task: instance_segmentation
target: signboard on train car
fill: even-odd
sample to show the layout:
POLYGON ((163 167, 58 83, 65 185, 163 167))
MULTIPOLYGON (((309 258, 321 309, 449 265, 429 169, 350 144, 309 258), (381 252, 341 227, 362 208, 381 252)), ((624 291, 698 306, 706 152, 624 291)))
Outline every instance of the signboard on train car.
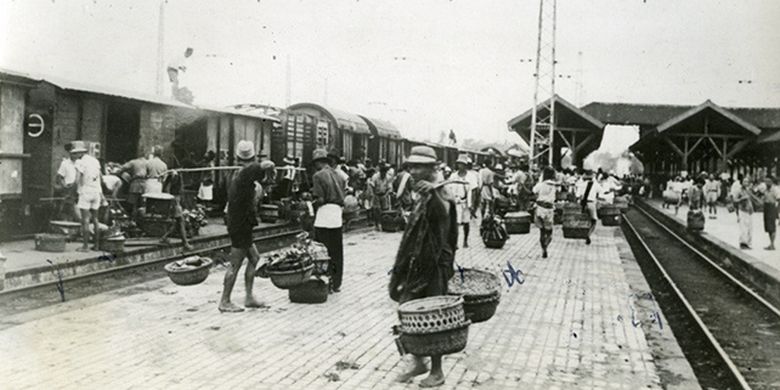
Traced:
POLYGON ((45 130, 45 122, 44 118, 40 115, 36 113, 28 114, 28 118, 27 127, 28 131, 27 134, 31 137, 36 138, 42 135, 45 130))

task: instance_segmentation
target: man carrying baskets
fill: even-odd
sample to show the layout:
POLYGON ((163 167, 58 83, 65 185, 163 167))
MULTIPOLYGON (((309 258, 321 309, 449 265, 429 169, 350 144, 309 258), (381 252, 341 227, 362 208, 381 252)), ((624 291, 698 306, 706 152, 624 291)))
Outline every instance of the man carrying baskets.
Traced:
MULTIPOLYGON (((454 273, 453 266, 458 234, 455 203, 447 194, 441 183, 435 183, 435 168, 438 163, 435 151, 427 146, 414 146, 406 162, 415 181, 415 190, 420 194, 415 203, 398 250, 390 281, 389 291, 391 299, 400 303, 422 298, 447 294, 448 281, 454 273)), ((429 376, 420 382, 420 387, 431 387, 443 385, 442 356, 431 356, 431 368, 429 376)), ((428 372, 423 356, 415 356, 409 369, 397 378, 397 382, 407 382, 414 377, 428 372)))
POLYGON ((254 145, 251 141, 241 140, 236 147, 236 160, 242 167, 235 175, 229 184, 228 191, 227 220, 228 233, 231 241, 231 249, 228 257, 230 265, 226 270, 222 295, 218 308, 220 312, 240 312, 244 310, 230 301, 231 294, 237 278, 238 272, 245 257, 248 261, 245 272, 245 306, 253 309, 264 305, 255 299, 252 292, 255 272, 259 258, 259 254, 253 242, 253 229, 258 223, 256 218, 255 183, 260 181, 265 177, 267 170, 274 170, 274 164, 270 161, 256 162, 254 145))
POLYGON ((587 235, 586 242, 588 246, 591 242, 590 237, 595 229, 598 217, 597 214, 597 202, 599 195, 602 190, 600 186, 593 176, 593 172, 590 170, 586 170, 583 175, 583 179, 577 183, 576 190, 576 194, 579 200, 583 212, 588 213, 590 217, 591 225, 587 235))

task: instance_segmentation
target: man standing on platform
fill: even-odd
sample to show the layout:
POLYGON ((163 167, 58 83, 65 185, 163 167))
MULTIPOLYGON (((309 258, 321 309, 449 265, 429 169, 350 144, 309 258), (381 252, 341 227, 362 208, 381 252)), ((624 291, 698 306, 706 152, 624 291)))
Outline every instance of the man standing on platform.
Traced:
POLYGON ((591 235, 595 229, 598 218, 597 213, 597 205, 598 197, 602 190, 598 183, 594 178, 592 170, 586 170, 582 180, 577 183, 576 193, 583 211, 590 216, 591 224, 588 234, 585 241, 588 246, 591 242, 591 235))
POLYGON ((487 214, 492 214, 493 210, 493 199, 494 201, 493 193, 494 177, 495 175, 491 168, 492 166, 492 160, 488 157, 483 164, 483 168, 479 170, 479 176, 481 189, 480 190, 480 207, 483 220, 487 214))
POLYGON ((87 154, 86 146, 83 141, 74 141, 71 152, 76 156, 75 167, 77 172, 78 204, 81 216, 83 246, 77 250, 84 252, 89 251, 89 223, 92 222, 93 226, 93 233, 94 245, 93 250, 99 250, 99 237, 100 235, 98 217, 98 211, 103 201, 102 188, 102 175, 100 163, 96 158, 87 154))
POLYGON ((166 163, 161 158, 163 150, 161 146, 154 146, 152 149, 152 156, 148 160, 146 164, 147 170, 145 188, 144 193, 162 193, 162 185, 161 176, 168 168, 166 163))
POLYGON ((76 203, 78 198, 76 181, 77 173, 75 166, 75 161, 78 160, 77 155, 72 152, 72 143, 68 143, 64 147, 69 154, 68 158, 63 158, 57 172, 55 184, 56 191, 55 196, 63 198, 63 207, 67 220, 76 221, 80 221, 80 214, 76 203))
POLYGON ((343 274, 343 245, 342 222, 342 208, 344 204, 346 181, 333 167, 337 160, 333 160, 324 149, 318 149, 313 152, 312 161, 315 166, 316 172, 313 177, 312 190, 316 212, 314 224, 314 239, 326 246, 330 259, 329 269, 330 277, 330 291, 336 293, 340 292, 343 274))
MULTIPOLYGON (((415 189, 420 195, 415 202, 413 211, 407 224, 397 254, 391 277, 389 288, 390 298, 402 304, 411 300, 447 294, 448 281, 454 274, 453 266, 457 242, 458 233, 455 202, 451 199, 444 188, 436 183, 435 168, 438 162, 435 151, 427 146, 414 146, 406 162, 415 181, 415 189)), ((445 381, 442 366, 442 356, 431 356, 431 368, 429 376, 420 382, 420 387, 432 387, 442 385, 445 381)), ((397 377, 397 382, 407 382, 414 377, 428 372, 423 356, 414 356, 413 361, 408 370, 397 377)))
POLYGON ((241 140, 236 147, 236 162, 243 167, 234 176, 228 187, 227 228, 231 243, 231 250, 228 258, 230 263, 225 275, 221 300, 218 308, 220 312, 240 312, 245 310, 229 301, 237 278, 238 272, 245 257, 248 261, 245 272, 245 307, 256 308, 264 306, 255 299, 252 292, 256 266, 260 256, 253 242, 253 228, 258 224, 256 216, 256 196, 255 183, 261 181, 266 175, 267 171, 274 169, 274 165, 271 161, 256 162, 254 145, 251 141, 241 140))
POLYGON ((143 152, 139 152, 138 157, 125 163, 122 167, 122 176, 127 178, 129 185, 127 200, 129 207, 130 216, 132 217, 134 211, 140 206, 141 197, 144 192, 147 170, 147 159, 144 157, 143 152))
POLYGON ((454 175, 454 180, 462 182, 460 183, 452 183, 447 185, 447 189, 454 200, 457 207, 456 213, 458 225, 462 226, 463 232, 463 247, 468 249, 468 238, 470 230, 470 221, 472 205, 472 186, 469 182, 467 167, 469 163, 468 156, 464 154, 460 154, 455 164, 457 169, 454 175))
POLYGON ((742 178, 741 185, 736 191, 732 188, 733 200, 737 213, 737 218, 740 231, 739 243, 740 249, 751 249, 752 239, 752 215, 754 211, 752 200, 751 187, 751 182, 750 177, 747 175, 742 178))

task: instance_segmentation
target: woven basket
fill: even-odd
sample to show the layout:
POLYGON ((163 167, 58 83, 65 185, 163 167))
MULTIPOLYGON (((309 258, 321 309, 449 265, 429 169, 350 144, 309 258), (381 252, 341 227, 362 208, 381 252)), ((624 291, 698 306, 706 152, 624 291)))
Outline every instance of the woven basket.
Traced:
POLYGON ((124 252, 124 248, 126 240, 124 236, 113 237, 105 238, 100 241, 100 249, 107 252, 112 253, 120 253, 124 252))
POLYGON ((190 268, 184 269, 177 267, 177 263, 188 260, 189 258, 184 260, 176 261, 166 264, 164 268, 168 276, 175 284, 185 286, 198 284, 204 281, 208 277, 210 268, 213 262, 210 258, 200 257, 200 265, 190 268))
POLYGON ((461 326, 466 320, 463 304, 463 298, 458 296, 443 295, 412 300, 400 305, 398 312, 401 332, 407 334, 428 334, 440 332, 457 328, 461 326))
POLYGON ((506 214, 505 219, 505 223, 508 234, 525 234, 530 232, 531 218, 530 214, 526 212, 514 212, 506 214))
POLYGON ((619 215, 621 212, 617 205, 611 204, 602 204, 598 209, 598 214, 599 218, 602 218, 608 216, 619 215))
POLYGON ((50 221, 49 225, 50 227, 50 232, 57 234, 62 234, 66 235, 68 239, 74 239, 79 237, 81 233, 81 225, 79 222, 65 221, 50 221))
POLYGON ((501 282, 498 276, 490 272, 468 268, 463 268, 462 271, 457 271, 448 282, 448 294, 453 295, 463 296, 464 300, 476 300, 500 294, 501 282))
POLYGON ((483 322, 489 320, 496 312, 500 299, 500 295, 497 293, 487 297, 473 299, 469 298, 464 299, 464 310, 468 319, 473 323, 483 322))
POLYGON ((326 302, 328 297, 328 285, 324 281, 316 279, 311 279, 300 285, 292 287, 288 290, 288 294, 290 301, 296 303, 317 304, 326 302))
POLYGON ((440 332, 428 334, 410 334, 402 333, 396 340, 399 351, 402 354, 410 353, 419 356, 438 356, 456 353, 462 351, 467 346, 469 322, 467 321, 456 328, 440 332))
POLYGON ((483 241, 484 245, 488 248, 499 249, 503 248, 504 244, 505 244, 506 240, 502 240, 484 239, 483 241))
POLYGON ((564 238, 575 239, 583 239, 587 238, 589 233, 590 227, 568 227, 564 226, 562 229, 564 238))
POLYGON ((54 252, 65 252, 65 244, 68 236, 61 234, 52 234, 44 233, 42 234, 35 234, 35 247, 37 251, 54 252))
POLYGON ((689 211, 687 215, 687 226, 688 230, 695 231, 700 231, 704 229, 705 221, 704 214, 700 211, 689 211))
POLYGON ((309 280, 312 275, 314 266, 312 263, 296 269, 282 271, 278 270, 270 269, 267 272, 272 282, 277 288, 284 289, 288 289, 302 284, 309 280))
POLYGON ((173 195, 165 193, 157 193, 153 194, 146 194, 142 195, 145 202, 145 210, 147 214, 165 216, 171 216, 174 209, 175 199, 173 195))
POLYGON ((619 214, 615 215, 606 215, 601 218, 602 225, 605 226, 619 226, 621 221, 621 216, 622 215, 619 214))

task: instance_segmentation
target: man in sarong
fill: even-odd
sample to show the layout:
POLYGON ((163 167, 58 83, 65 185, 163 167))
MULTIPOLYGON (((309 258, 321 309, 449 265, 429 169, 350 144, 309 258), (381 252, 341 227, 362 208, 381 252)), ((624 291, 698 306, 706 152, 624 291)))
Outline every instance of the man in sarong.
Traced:
MULTIPOLYGON (((416 299, 447 294, 447 282, 454 273, 453 265, 457 241, 457 223, 455 202, 449 198, 445 189, 435 183, 435 170, 437 159, 435 151, 427 146, 414 146, 406 163, 415 181, 415 189, 420 195, 416 200, 399 248, 391 277, 389 292, 392 299, 401 303, 416 299)), ((442 356, 431 356, 431 367, 429 376, 420 382, 420 387, 431 387, 443 385, 442 356)), ((428 372, 423 356, 414 356, 413 361, 409 368, 397 378, 397 382, 407 382, 414 377, 428 372)))

